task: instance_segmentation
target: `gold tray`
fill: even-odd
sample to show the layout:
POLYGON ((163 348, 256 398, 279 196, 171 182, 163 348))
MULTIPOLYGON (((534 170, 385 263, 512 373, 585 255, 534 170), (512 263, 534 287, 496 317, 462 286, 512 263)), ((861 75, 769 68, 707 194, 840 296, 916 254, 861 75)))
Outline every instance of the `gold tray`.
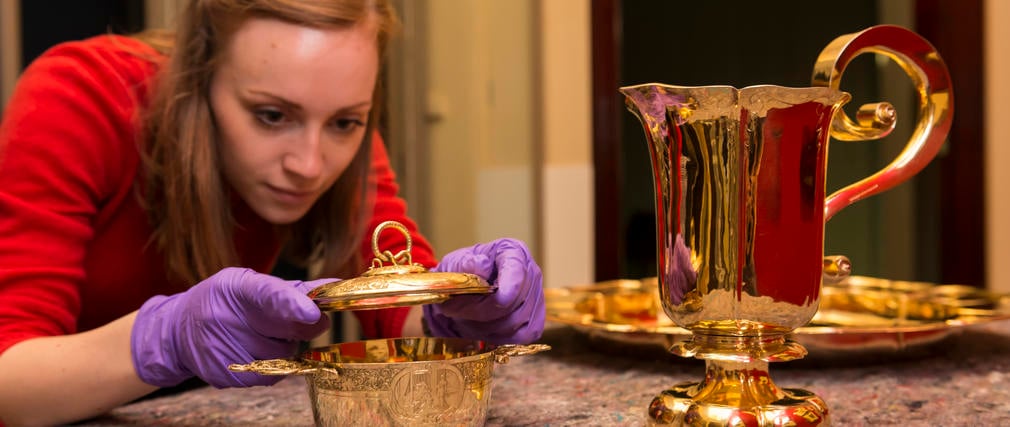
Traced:
MULTIPOLYGON (((794 331, 791 338, 805 346, 809 352, 808 358, 846 358, 855 355, 899 355, 928 347, 966 326, 1010 319, 1010 295, 1000 295, 964 285, 939 285, 922 282, 897 281, 861 276, 851 276, 841 282, 823 287, 820 309, 810 323, 794 331)), ((656 277, 639 280, 614 280, 589 285, 545 289, 548 320, 574 327, 608 349, 642 346, 665 349, 689 336, 690 332, 675 325, 665 314, 660 303, 656 277)))

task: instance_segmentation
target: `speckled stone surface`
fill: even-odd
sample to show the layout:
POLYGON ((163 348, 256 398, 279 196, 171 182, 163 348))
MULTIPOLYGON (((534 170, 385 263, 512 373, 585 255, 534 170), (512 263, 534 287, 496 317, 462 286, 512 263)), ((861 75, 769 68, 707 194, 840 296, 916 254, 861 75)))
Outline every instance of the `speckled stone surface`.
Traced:
MULTIPOLYGON (((834 360, 810 360, 771 364, 772 377, 780 387, 804 388, 821 396, 829 405, 832 424, 844 426, 900 425, 905 426, 987 426, 1010 425, 1010 320, 967 328, 911 357, 834 360)), ((645 409, 655 394, 676 383, 701 379, 704 362, 645 351, 619 352, 604 347, 567 327, 550 327, 542 340, 555 348, 549 352, 517 358, 496 367, 487 426, 642 426, 646 421, 645 409)), ((189 426, 230 425, 310 426, 313 421, 304 379, 291 377, 272 387, 218 390, 206 387, 129 404, 80 425, 96 426, 155 425, 189 426)))

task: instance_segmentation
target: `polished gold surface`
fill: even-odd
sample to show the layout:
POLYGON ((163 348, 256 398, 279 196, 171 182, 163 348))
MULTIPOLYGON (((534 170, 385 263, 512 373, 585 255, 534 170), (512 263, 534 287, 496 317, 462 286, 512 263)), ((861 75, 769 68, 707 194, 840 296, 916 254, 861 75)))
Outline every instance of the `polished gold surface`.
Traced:
POLYGON ((828 424, 829 414, 828 408, 824 401, 812 393, 798 389, 783 389, 776 386, 768 374, 767 362, 732 362, 717 364, 707 364, 705 378, 702 382, 678 384, 660 393, 651 403, 648 409, 650 419, 654 424, 663 425, 715 426, 804 426, 828 424))
POLYGON ((494 363, 507 363, 510 357, 529 355, 551 349, 544 344, 495 346, 479 341, 451 338, 415 338, 381 339, 338 344, 310 350, 297 359, 279 359, 255 361, 249 364, 228 366, 234 372, 254 372, 266 375, 304 375, 308 383, 316 424, 322 426, 346 425, 350 421, 358 423, 368 420, 370 424, 378 426, 478 426, 484 424, 490 395, 494 363))
MULTIPOLYGON (((793 331, 811 321, 821 305, 821 284, 827 272, 831 283, 848 274, 848 265, 823 258, 824 223, 838 211, 866 197, 889 189, 920 171, 936 155, 950 128, 952 101, 949 75, 937 52, 925 39, 906 29, 886 24, 837 38, 822 51, 815 66, 812 87, 798 88, 762 85, 739 89, 727 86, 686 87, 655 83, 621 87, 627 106, 643 125, 652 163, 657 225, 658 303, 672 322, 690 332, 687 340, 669 347, 674 354, 705 359, 709 375, 704 382, 675 387, 656 398, 649 418, 653 424, 729 425, 753 414, 755 425, 829 424, 828 410, 817 397, 794 389, 789 396, 752 389, 737 381, 767 381, 767 390, 777 390, 767 374, 766 362, 792 360, 807 355, 802 345, 790 340, 793 331), (892 131, 898 113, 885 101, 862 106, 853 122, 841 108, 851 97, 839 90, 842 73, 850 59, 864 53, 878 53, 893 59, 910 75, 920 94, 917 127, 902 153, 882 171, 828 195, 825 190, 828 140, 862 141, 883 137, 892 131), (718 397, 726 390, 752 394, 728 401, 718 397)), ((872 291, 864 290, 862 299, 833 295, 832 304, 856 308, 876 316, 924 317, 931 321, 955 315, 944 305, 872 298, 873 305, 865 305, 872 291)))
POLYGON ((685 87, 657 84, 623 87, 630 108, 645 124, 655 174, 660 302, 666 314, 676 323, 697 334, 753 336, 772 334, 783 335, 805 324, 817 310, 823 259, 824 170, 828 129, 835 112, 849 99, 849 94, 828 88, 791 88, 764 85, 738 89, 726 86, 685 87))
POLYGON ((444 301, 453 295, 464 294, 485 294, 494 292, 495 288, 482 278, 474 274, 450 272, 431 272, 419 264, 413 263, 411 258, 412 240, 408 230, 401 224, 394 221, 380 223, 373 232, 372 246, 375 256, 371 268, 362 275, 356 278, 324 284, 310 291, 308 295, 321 309, 330 311, 375 309, 381 308, 436 303, 444 301), (406 248, 395 254, 389 250, 379 251, 379 233, 388 228, 392 228, 401 232, 406 238, 406 248))

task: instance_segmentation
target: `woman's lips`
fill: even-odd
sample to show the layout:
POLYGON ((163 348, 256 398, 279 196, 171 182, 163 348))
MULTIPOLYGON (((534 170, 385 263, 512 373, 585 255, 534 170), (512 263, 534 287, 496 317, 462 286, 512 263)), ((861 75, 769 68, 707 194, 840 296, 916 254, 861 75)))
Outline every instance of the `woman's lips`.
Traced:
POLYGON ((270 191, 275 199, 286 204, 302 204, 311 201, 315 193, 311 191, 307 191, 289 190, 267 184, 266 186, 270 191))

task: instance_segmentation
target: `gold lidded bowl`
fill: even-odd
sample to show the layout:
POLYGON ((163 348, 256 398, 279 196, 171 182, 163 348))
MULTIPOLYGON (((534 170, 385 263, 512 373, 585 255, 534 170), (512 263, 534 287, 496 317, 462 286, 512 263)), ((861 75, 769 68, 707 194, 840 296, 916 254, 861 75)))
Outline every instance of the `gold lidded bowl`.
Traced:
POLYGON ((354 423, 373 426, 415 426, 438 425, 479 426, 485 423, 491 391, 493 369, 496 363, 507 363, 510 357, 532 354, 551 349, 545 344, 517 345, 492 345, 483 341, 453 338, 413 337, 409 338, 380 339, 343 343, 311 349, 297 358, 287 359, 258 360, 248 364, 232 364, 229 369, 236 372, 253 372, 265 375, 301 375, 306 377, 316 425, 324 426, 354 423))
MULTIPOLYGON (((494 345, 483 341, 457 338, 407 337, 391 339, 377 339, 335 344, 311 349, 294 358, 262 360, 227 366, 230 371, 257 373, 263 375, 300 375, 306 378, 316 425, 421 426, 477 426, 485 423, 490 396, 493 368, 496 363, 507 363, 510 357, 537 353, 551 348, 546 345, 494 345)), ((375 258, 367 272, 356 278, 322 284, 306 294, 324 311, 361 310, 443 302, 454 295, 492 293, 497 289, 479 276, 467 273, 433 272, 411 261, 412 242, 408 229, 398 222, 388 221, 378 225, 373 232, 372 245, 375 258), (388 250, 379 251, 378 237, 387 227, 397 229, 406 237, 406 248, 395 254, 388 250)))
POLYGON ((467 273, 447 272, 431 272, 421 265, 413 263, 411 257, 412 240, 408 230, 400 223, 393 221, 387 221, 378 225, 373 232, 372 247, 375 257, 370 268, 364 274, 355 278, 327 283, 312 290, 307 294, 322 310, 331 311, 373 309, 443 302, 453 295, 466 294, 485 294, 494 292, 496 288, 479 276, 467 273), (387 228, 393 228, 401 232, 406 238, 406 248, 395 254, 389 250, 379 251, 378 236, 387 228))

